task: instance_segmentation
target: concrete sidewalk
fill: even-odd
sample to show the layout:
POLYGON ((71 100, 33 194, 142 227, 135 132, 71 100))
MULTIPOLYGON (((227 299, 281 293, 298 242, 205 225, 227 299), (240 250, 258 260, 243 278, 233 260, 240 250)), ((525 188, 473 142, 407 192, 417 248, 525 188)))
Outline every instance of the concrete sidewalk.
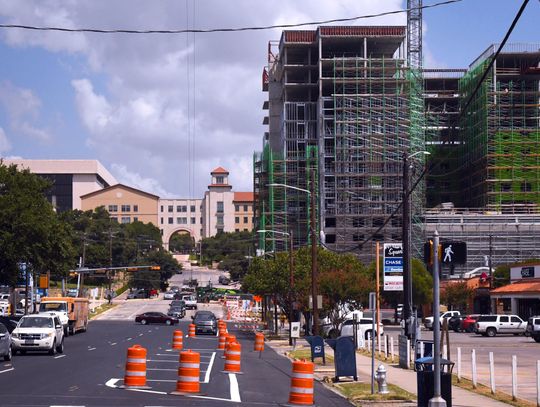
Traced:
MULTIPOLYGON (((387 371, 387 381, 413 394, 417 395, 417 380, 415 371, 400 368, 395 364, 391 364, 375 360, 375 370, 380 364, 384 365, 387 371)), ((469 407, 473 406, 492 407, 506 407, 509 405, 458 387, 452 386, 452 407, 469 407)), ((356 353, 356 358, 358 375, 360 381, 369 382, 371 371, 371 358, 356 353)), ((267 341, 266 344, 271 347, 279 354, 284 354, 292 351, 292 347, 288 345, 288 339, 267 341)), ((320 381, 326 376, 333 377, 334 371, 333 365, 327 362, 326 366, 316 366, 315 375, 316 379, 320 381)), ((296 349, 306 348, 309 349, 309 344, 303 339, 298 339, 296 349)), ((326 355, 333 355, 333 351, 329 346, 325 346, 325 351, 326 355)), ((417 404, 405 403, 392 403, 391 405, 413 406, 417 404)), ((389 406, 388 402, 380 403, 381 406, 389 406)), ((369 405, 374 406, 378 405, 371 402, 369 405)))

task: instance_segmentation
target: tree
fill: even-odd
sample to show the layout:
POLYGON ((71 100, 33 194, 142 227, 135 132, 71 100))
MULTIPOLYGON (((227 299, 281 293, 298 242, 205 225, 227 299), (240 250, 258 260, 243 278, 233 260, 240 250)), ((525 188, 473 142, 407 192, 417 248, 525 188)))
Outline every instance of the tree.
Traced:
POLYGON ((249 259, 252 251, 253 241, 253 234, 250 232, 236 232, 232 233, 220 233, 213 237, 202 240, 202 252, 204 264, 212 264, 212 262, 220 262, 219 268, 230 272, 232 280, 240 280, 247 272, 249 265, 249 259))
POLYGON ((177 252, 187 254, 191 253, 195 246, 195 241, 193 237, 187 233, 175 233, 171 238, 169 242, 169 250, 173 252, 177 252))
POLYGON ((474 294, 474 290, 468 286, 466 282, 456 282, 447 284, 444 289, 441 293, 441 302, 447 305, 451 309, 457 309, 467 311, 470 301, 474 294))

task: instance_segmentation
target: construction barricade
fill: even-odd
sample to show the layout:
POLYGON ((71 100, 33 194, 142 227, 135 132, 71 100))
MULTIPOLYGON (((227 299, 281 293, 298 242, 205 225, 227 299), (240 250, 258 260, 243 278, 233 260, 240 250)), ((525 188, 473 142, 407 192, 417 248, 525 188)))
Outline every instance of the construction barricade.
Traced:
POLYGON ((241 373, 241 345, 236 342, 229 344, 225 358, 224 373, 241 373))
POLYGON ((305 361, 293 361, 292 366, 291 386, 289 398, 289 403, 295 405, 312 405, 314 402, 314 363, 311 362, 305 361))
POLYGON ((196 328, 194 324, 189 324, 189 328, 188 335, 190 337, 194 337, 196 336, 196 332, 195 330, 196 328))
POLYGON ((264 351, 264 334, 257 332, 255 334, 254 351, 257 352, 257 351, 260 352, 264 351))
POLYGON ((225 330, 221 328, 219 331, 219 340, 217 350, 225 350, 226 340, 227 335, 228 335, 225 330))
POLYGON ((178 350, 182 350, 183 348, 183 332, 180 330, 175 330, 173 336, 172 350, 173 349, 178 350))
POLYGON ((188 394, 199 393, 200 389, 200 354, 197 352, 193 352, 190 350, 180 352, 180 365, 178 369, 178 375, 176 391, 171 394, 188 394))
POLYGON ((128 348, 125 370, 124 386, 131 388, 146 388, 146 362, 147 350, 138 344, 128 348))

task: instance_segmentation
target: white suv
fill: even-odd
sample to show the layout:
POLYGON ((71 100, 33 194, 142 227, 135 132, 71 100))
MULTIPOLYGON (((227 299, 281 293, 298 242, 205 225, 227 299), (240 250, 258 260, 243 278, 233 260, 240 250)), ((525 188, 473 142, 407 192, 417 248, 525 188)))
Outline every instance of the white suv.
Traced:
POLYGON ((476 322, 474 331, 476 334, 480 334, 484 336, 494 337, 498 334, 515 334, 513 335, 525 334, 526 330, 526 322, 516 315, 481 315, 476 322))
MULTIPOLYGON (((459 316, 461 315, 460 311, 448 311, 440 314, 440 323, 442 327, 443 322, 446 318, 448 321, 451 317, 455 316, 459 316)), ((426 329, 433 330, 433 324, 434 318, 435 317, 432 316, 424 318, 423 322, 426 329)))
MULTIPOLYGON (((367 337, 372 335, 373 322, 372 318, 360 318, 357 324, 357 334, 359 338, 369 339, 367 337)), ((353 336, 354 328, 354 321, 349 319, 344 321, 341 328, 341 336, 353 336)), ((383 325, 381 322, 379 325, 380 334, 383 335, 384 331, 383 325)), ((375 335, 377 335, 377 328, 375 328, 375 335)))
POLYGON ((12 346, 14 353, 19 352, 23 353, 36 350, 47 351, 52 355, 58 352, 62 353, 64 349, 64 335, 62 325, 58 317, 47 314, 33 314, 22 317, 12 333, 12 346))

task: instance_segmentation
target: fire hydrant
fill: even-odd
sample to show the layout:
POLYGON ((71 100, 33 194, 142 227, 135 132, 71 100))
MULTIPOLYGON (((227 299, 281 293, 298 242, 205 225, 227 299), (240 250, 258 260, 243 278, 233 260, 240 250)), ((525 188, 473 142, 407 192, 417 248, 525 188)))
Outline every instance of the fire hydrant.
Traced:
POLYGON ((375 380, 377 381, 378 387, 378 393, 383 394, 387 394, 389 393, 387 384, 386 380, 386 376, 387 372, 384 366, 381 363, 377 369, 376 373, 375 374, 375 380))

